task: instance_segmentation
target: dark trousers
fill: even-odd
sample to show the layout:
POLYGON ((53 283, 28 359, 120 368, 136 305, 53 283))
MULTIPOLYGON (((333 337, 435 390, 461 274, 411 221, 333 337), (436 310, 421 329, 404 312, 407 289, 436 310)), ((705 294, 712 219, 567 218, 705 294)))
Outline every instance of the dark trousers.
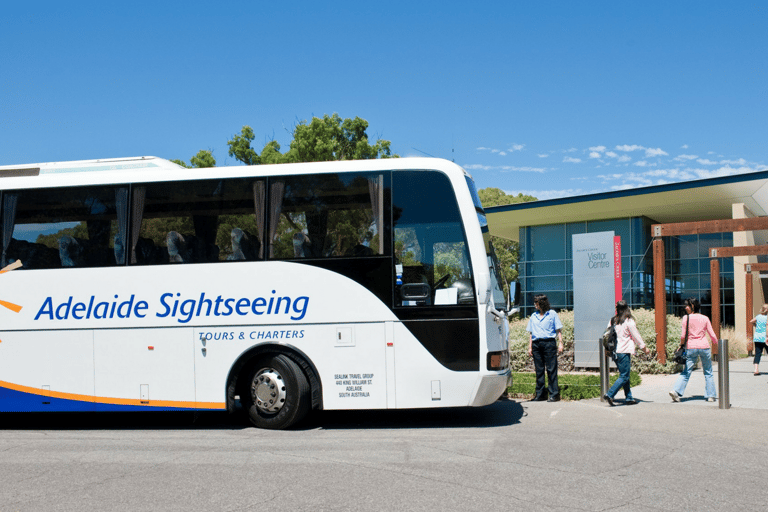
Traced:
POLYGON ((557 344, 554 338, 532 340, 532 352, 536 375, 536 384, 535 399, 547 397, 547 393, 550 397, 559 397, 559 390, 557 378, 558 367, 557 356, 557 344), (545 369, 548 379, 549 386, 545 392, 545 369))
POLYGON ((761 359, 762 353, 765 350, 768 355, 768 348, 765 342, 754 342, 754 351, 755 353, 754 357, 753 364, 759 365, 761 359))

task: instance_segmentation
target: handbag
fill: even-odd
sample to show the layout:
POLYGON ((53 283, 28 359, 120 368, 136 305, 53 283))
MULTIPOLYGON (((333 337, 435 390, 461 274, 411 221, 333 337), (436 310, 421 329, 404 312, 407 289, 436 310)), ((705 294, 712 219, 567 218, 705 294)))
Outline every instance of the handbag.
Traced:
POLYGON ((688 331, 689 317, 690 316, 686 315, 686 333, 685 342, 675 351, 673 356, 675 363, 680 364, 685 364, 687 359, 686 350, 689 332, 688 331))

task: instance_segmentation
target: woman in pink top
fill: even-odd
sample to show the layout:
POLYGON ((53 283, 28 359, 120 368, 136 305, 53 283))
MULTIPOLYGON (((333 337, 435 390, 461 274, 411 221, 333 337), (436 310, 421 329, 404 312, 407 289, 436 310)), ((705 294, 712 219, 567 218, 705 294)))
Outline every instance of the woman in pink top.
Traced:
POLYGON ((614 406, 614 398, 620 388, 624 388, 625 398, 624 404, 635 404, 636 402, 632 396, 630 386, 631 355, 635 353, 635 344, 647 354, 649 350, 646 346, 636 326, 627 302, 622 300, 616 303, 616 316, 612 318, 610 324, 615 326, 617 338, 617 344, 614 359, 620 374, 616 381, 603 398, 610 406, 614 406))
POLYGON ((679 402, 684 392, 696 360, 700 358, 705 379, 705 392, 706 400, 710 402, 716 401, 716 390, 713 376, 710 343, 717 343, 717 338, 710 321, 707 317, 699 313, 700 307, 699 301, 693 297, 684 301, 687 316, 682 321, 681 344, 686 344, 686 360, 685 367, 676 382, 674 389, 669 393, 674 402, 679 402))

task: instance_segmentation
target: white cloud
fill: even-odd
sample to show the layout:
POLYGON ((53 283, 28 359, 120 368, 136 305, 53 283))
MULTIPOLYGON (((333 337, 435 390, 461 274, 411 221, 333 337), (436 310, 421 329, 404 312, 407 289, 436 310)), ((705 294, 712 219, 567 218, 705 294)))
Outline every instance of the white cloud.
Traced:
POLYGON ((680 155, 679 155, 672 160, 677 161, 687 161, 694 160, 698 158, 698 155, 690 155, 682 154, 680 155))
POLYGON ((527 167, 505 166, 491 166, 479 164, 470 164, 468 165, 463 165, 464 169, 469 170, 473 170, 490 171, 495 170, 503 172, 509 172, 513 171, 518 172, 531 172, 542 173, 546 172, 546 168, 527 167))
POLYGON ((646 158, 650 158, 658 156, 668 156, 668 153, 659 148, 646 148, 645 152, 645 156, 646 158))
POLYGON ((702 158, 698 159, 697 158, 697 162, 702 165, 716 165, 717 163, 716 161, 712 161, 708 159, 702 158))
POLYGON ((606 156, 611 158, 615 158, 618 156, 617 153, 616 153, 612 151, 609 151, 605 153, 606 156))
POLYGON ((597 152, 600 153, 605 152, 606 148, 605 146, 594 146, 596 147, 591 147, 590 146, 589 151, 593 152, 597 152))
POLYGON ((549 154, 538 154, 537 156, 540 158, 546 158, 550 156, 549 154))
POLYGON ((507 154, 506 152, 502 151, 500 151, 499 154, 501 156, 506 156, 507 154))
POLYGON ((720 164, 731 165, 738 165, 743 166, 747 164, 746 160, 742 158, 741 158, 737 160, 722 160, 721 159, 720 164))
MULTIPOLYGON (((689 168, 651 169, 641 172, 628 172, 620 174, 606 174, 596 176, 606 184, 612 181, 622 182, 611 186, 610 190, 620 190, 628 188, 657 185, 677 182, 720 177, 755 172, 768 169, 768 166, 746 167, 747 166, 733 167, 727 165, 717 169, 689 168)), ((641 168, 648 163, 644 161, 636 162, 641 168)))
POLYGON ((593 151, 589 153, 589 158, 594 158, 592 159, 598 158, 598 159, 602 157, 601 153, 600 153, 596 151, 593 151))
POLYGON ((619 157, 617 161, 621 163, 627 162, 631 161, 631 157, 630 157, 627 155, 623 155, 619 157))
POLYGON ((623 145, 619 146, 616 146, 615 149, 619 151, 630 152, 638 150, 645 150, 646 148, 642 146, 636 145, 623 145))
POLYGON ((563 160, 564 163, 579 163, 583 160, 579 159, 581 158, 565 157, 563 160))
POLYGON ((508 149, 509 152, 521 151, 525 148, 525 144, 512 144, 508 149))
POLYGON ((577 152, 578 150, 579 149, 573 147, 566 150, 562 151, 568 153, 577 152))
POLYGON ((681 146, 681 149, 688 149, 689 146, 686 144, 685 144, 681 146))
POLYGON ((633 164, 635 166, 641 167, 645 167, 648 166, 648 162, 644 161, 638 161, 633 164))

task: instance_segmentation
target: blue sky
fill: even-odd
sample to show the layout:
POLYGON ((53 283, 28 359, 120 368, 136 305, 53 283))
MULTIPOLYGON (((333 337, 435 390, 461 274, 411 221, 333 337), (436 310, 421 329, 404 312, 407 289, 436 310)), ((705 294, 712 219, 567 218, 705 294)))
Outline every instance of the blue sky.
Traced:
POLYGON ((219 165, 237 165, 228 155, 226 141, 246 124, 254 128, 257 149, 273 138, 286 147, 296 120, 332 113, 369 120, 369 136, 391 140, 394 151, 402 156, 433 156, 452 159, 472 173, 479 188, 497 187, 511 194, 522 192, 543 199, 768 169, 768 3, 759 1, 529 2, 323 2, 197 1, 173 2, 31 2, 4 3, 0 20, 0 165, 146 155, 188 160, 200 149, 211 149, 219 165))

